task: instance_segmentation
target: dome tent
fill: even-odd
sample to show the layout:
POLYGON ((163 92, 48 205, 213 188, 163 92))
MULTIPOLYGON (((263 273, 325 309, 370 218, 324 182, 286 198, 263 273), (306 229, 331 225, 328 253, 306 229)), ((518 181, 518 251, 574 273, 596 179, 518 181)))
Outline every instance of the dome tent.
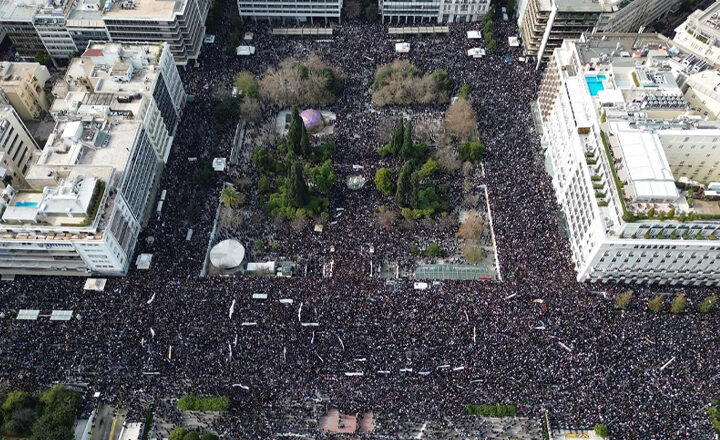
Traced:
POLYGON ((304 125, 306 129, 311 129, 319 126, 324 123, 324 119, 320 111, 312 109, 307 109, 300 113, 300 117, 303 119, 304 125))

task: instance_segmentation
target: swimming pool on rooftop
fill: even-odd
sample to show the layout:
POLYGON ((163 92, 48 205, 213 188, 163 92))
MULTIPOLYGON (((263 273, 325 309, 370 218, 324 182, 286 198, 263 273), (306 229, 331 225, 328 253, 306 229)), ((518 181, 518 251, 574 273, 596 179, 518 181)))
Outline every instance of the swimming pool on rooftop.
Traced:
POLYGON ((34 208, 38 206, 39 203, 38 202, 26 201, 17 201, 14 206, 17 207, 23 208, 24 207, 30 208, 34 208))
POLYGON ((596 96, 599 91, 604 90, 603 82, 607 77, 604 75, 597 75, 595 76, 586 76, 585 79, 589 90, 592 97, 596 96))

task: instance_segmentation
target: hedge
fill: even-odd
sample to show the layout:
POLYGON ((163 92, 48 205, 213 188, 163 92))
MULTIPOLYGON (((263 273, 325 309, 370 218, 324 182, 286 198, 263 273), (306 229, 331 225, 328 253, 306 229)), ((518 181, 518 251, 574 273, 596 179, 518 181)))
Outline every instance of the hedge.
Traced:
POLYGON ((469 415, 475 415, 491 417, 508 417, 515 416, 517 412, 516 406, 498 405, 472 405, 468 404, 466 407, 469 415))
POLYGON ((177 405, 180 410, 187 411, 228 411, 230 408, 230 400, 228 396, 204 397, 200 397, 192 395, 185 395, 178 400, 177 405))

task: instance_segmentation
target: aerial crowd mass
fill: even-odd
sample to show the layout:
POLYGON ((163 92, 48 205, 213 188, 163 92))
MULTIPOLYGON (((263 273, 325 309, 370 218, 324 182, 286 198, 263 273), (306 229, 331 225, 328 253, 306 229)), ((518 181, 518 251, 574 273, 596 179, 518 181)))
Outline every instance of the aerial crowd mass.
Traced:
MULTIPOLYGON (((517 62, 518 53, 504 44, 516 25, 497 21, 498 51, 481 59, 468 58, 466 31, 481 25, 454 25, 446 36, 409 38, 412 49, 405 57, 423 72, 446 69, 455 89, 467 83, 478 119, 478 133, 485 144, 484 175, 476 177, 476 185, 487 185, 502 282, 445 281, 426 290, 413 290, 413 280, 400 278, 394 287, 368 273, 370 244, 392 256, 387 242, 396 246, 413 233, 378 227, 370 200, 378 196, 371 183, 356 191, 341 184, 353 163, 373 171, 380 166, 375 128, 385 119, 396 121, 401 108, 372 106, 370 87, 377 67, 398 58, 384 25, 348 21, 336 27, 330 43, 271 36, 270 25, 246 22, 246 30, 254 32, 258 54, 249 58, 228 55, 229 34, 219 31, 215 43, 204 46, 199 65, 180 70, 187 93, 196 96, 187 106, 160 187, 169 190, 162 215, 151 219, 135 250, 154 254, 149 271, 131 270, 127 277, 109 279, 103 292, 83 291, 84 278, 22 277, 0 284, 4 316, 0 321, 0 377, 15 389, 38 390, 57 382, 83 382, 105 402, 130 407, 130 417, 142 419, 147 403, 188 394, 230 396, 233 409, 211 428, 225 439, 271 439, 283 433, 300 432, 312 405, 351 414, 371 411, 379 416, 375 435, 400 439, 405 421, 437 420, 466 414, 465 404, 499 404, 516 406, 519 415, 539 419, 545 410, 553 426, 586 428, 604 422, 617 439, 713 439, 715 434, 703 407, 720 394, 720 318, 716 315, 648 313, 645 300, 659 292, 676 292, 680 287, 632 287, 636 299, 624 313, 613 310, 613 297, 628 286, 579 284, 576 280, 561 219, 530 110, 541 75, 533 63, 517 62), (286 57, 304 57, 313 54, 347 74, 344 90, 328 109, 336 114, 334 162, 340 179, 329 197, 330 212, 342 207, 345 214, 321 233, 285 231, 295 256, 333 260, 332 277, 322 277, 318 268, 291 278, 200 276, 224 177, 219 175, 204 193, 190 179, 199 163, 230 154, 236 124, 217 125, 212 117, 218 96, 230 92, 235 74, 247 69, 259 76, 286 57), (73 310, 77 317, 67 323, 14 320, 17 309, 73 310), (188 204, 201 203, 203 212, 197 221, 187 216, 188 204), (267 293, 267 301, 252 300, 254 293, 267 293), (192 240, 186 241, 187 228, 194 228, 192 240), (301 326, 301 322, 317 322, 317 327, 301 326)), ((691 303, 702 300, 711 288, 681 288, 691 303)), ((445 110, 446 105, 412 106, 413 115, 445 110)), ((263 106, 263 121, 274 118, 279 108, 263 106)), ((252 167, 246 157, 237 168, 252 167)))

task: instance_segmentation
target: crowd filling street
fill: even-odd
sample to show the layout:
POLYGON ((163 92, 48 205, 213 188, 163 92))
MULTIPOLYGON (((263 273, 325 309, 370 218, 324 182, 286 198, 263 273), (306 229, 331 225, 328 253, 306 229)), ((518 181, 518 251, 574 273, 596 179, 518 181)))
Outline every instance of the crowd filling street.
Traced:
MULTIPOLYGON (((689 312, 683 315, 651 314, 646 309, 646 299, 658 292, 684 292, 692 304, 708 295, 710 288, 632 287, 636 299, 623 314, 613 310, 613 296, 628 286, 578 284, 530 109, 541 76, 532 63, 518 62, 519 50, 507 48, 507 35, 516 35, 516 25, 496 19, 497 52, 478 60, 467 56, 467 49, 479 45, 466 39, 466 30, 479 30, 482 24, 452 25, 448 35, 411 37, 408 59, 423 72, 446 69, 456 88, 468 83, 481 137, 487 146, 483 175, 475 183, 487 186, 502 282, 443 282, 426 290, 413 290, 413 280, 400 278, 392 289, 384 279, 368 276, 368 245, 391 258, 399 242, 416 239, 411 231, 387 231, 376 225, 372 174, 382 164, 377 155, 376 126, 404 109, 378 109, 371 105, 370 88, 376 67, 398 58, 385 25, 343 21, 328 43, 271 36, 271 25, 246 21, 244 30, 255 32, 256 56, 238 57, 227 54, 228 34, 220 31, 214 44, 205 44, 198 65, 180 69, 186 89, 196 100, 188 103, 160 187, 168 190, 161 217, 153 215, 135 250, 154 254, 149 271, 132 269, 126 278, 110 278, 103 292, 83 291, 84 278, 20 277, 0 285, 3 316, 0 320, 0 378, 19 390, 43 389, 53 382, 83 382, 101 401, 130 408, 130 418, 142 420, 146 403, 188 394, 231 396, 233 409, 211 427, 225 439, 268 439, 295 430, 291 415, 307 404, 351 414, 373 411, 384 419, 376 434, 394 438, 405 420, 434 420, 466 414, 464 403, 517 405, 519 415, 537 418, 547 409, 552 426, 587 427, 604 422, 618 439, 711 439, 715 435, 703 407, 720 394, 720 317, 689 312), (316 271, 291 277, 199 277, 225 175, 204 191, 190 179, 196 168, 218 156, 229 156, 236 125, 217 126, 212 115, 219 96, 230 91, 235 73, 247 69, 259 76, 287 56, 303 57, 313 53, 348 76, 339 100, 327 109, 336 114, 334 161, 340 178, 330 197, 330 213, 344 207, 342 219, 319 234, 309 231, 286 238, 298 257, 334 260, 333 276, 325 279, 316 271), (18 309, 74 310, 74 318, 67 322, 14 320, 18 309), (362 191, 351 191, 342 183, 352 163, 365 167, 368 183, 362 191), (195 222, 186 214, 189 204, 202 204, 202 216, 195 222), (192 240, 186 241, 187 228, 194 228, 192 240), (257 293, 268 294, 265 300, 251 299, 257 293)), ((446 106, 412 107, 414 114, 443 112, 446 106)), ((271 120, 278 109, 264 106, 264 119, 271 120)), ((239 168, 252 166, 241 159, 239 168)))

